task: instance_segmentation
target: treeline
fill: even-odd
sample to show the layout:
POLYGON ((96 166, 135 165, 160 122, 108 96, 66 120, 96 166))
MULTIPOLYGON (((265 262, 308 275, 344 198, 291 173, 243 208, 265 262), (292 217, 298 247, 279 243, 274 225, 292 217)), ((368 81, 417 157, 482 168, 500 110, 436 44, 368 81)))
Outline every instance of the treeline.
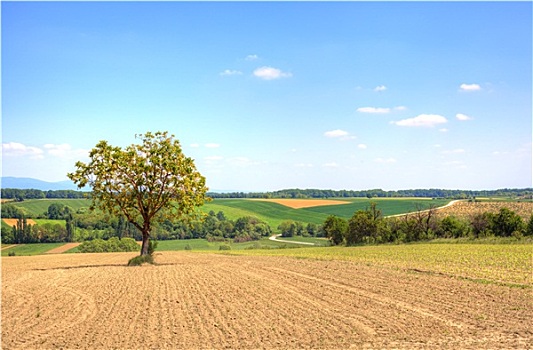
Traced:
POLYGON ((476 191, 466 190, 428 189, 420 189, 389 191, 385 191, 381 189, 363 190, 333 190, 311 189, 289 189, 270 192, 253 192, 247 193, 243 192, 217 193, 209 192, 208 195, 212 198, 291 198, 295 199, 316 198, 341 198, 360 197, 375 198, 398 197, 448 198, 455 199, 467 199, 477 197, 508 197, 529 199, 533 199, 533 188, 526 188, 524 189, 512 189, 482 190, 476 191))
MULTIPOLYGON (((17 219, 16 225, 11 227, 2 221, 2 234, 1 241, 6 244, 17 243, 26 243, 77 242, 90 241, 99 239, 108 240, 114 237, 121 239, 126 237, 142 240, 142 233, 122 216, 116 217, 96 211, 79 210, 75 212, 69 207, 59 203, 53 203, 47 208, 49 209, 39 217, 52 220, 64 220, 65 223, 53 222, 31 225, 22 211, 14 205, 7 204, 2 206, 2 218, 10 218, 17 219)), ((254 217, 242 217, 235 220, 227 219, 222 211, 217 212, 211 211, 203 220, 171 222, 167 221, 153 225, 152 238, 159 240, 186 239, 206 239, 210 241, 219 241, 232 240, 237 243, 260 239, 272 235, 272 230, 268 224, 254 217)))
POLYGON ((533 213, 527 223, 515 212, 503 207, 498 213, 491 213, 487 212, 474 215, 468 219, 463 219, 452 216, 440 217, 435 214, 435 210, 420 211, 400 217, 384 218, 381 211, 373 203, 368 210, 359 210, 348 220, 332 215, 327 218, 323 225, 322 229, 334 245, 344 244, 348 246, 362 244, 404 243, 444 238, 463 238, 510 237, 521 238, 525 236, 533 236, 533 213))
POLYGON ((4 199, 12 199, 17 201, 21 201, 29 199, 81 199, 86 198, 88 192, 77 191, 71 190, 51 190, 45 191, 34 189, 23 189, 1 188, 1 197, 4 199))

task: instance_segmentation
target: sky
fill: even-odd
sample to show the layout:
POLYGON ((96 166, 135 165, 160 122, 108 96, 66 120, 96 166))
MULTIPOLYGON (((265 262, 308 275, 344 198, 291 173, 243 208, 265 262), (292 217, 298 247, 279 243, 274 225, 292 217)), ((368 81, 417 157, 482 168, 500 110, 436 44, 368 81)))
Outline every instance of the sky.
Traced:
POLYGON ((349 189, 354 190, 436 188, 471 190, 532 187, 532 2, 1 2, 2 176, 31 177, 46 181, 64 181, 79 161, 88 161, 88 153, 101 139, 121 148, 137 142, 134 135, 151 131, 167 131, 179 140, 186 156, 191 157, 212 191, 272 191, 291 188, 349 189))

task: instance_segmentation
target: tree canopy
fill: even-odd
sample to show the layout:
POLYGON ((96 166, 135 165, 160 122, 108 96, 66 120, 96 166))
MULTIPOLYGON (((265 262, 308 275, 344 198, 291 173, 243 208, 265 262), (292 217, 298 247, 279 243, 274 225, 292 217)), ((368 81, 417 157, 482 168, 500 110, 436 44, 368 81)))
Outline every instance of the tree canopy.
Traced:
POLYGON ((179 141, 166 132, 147 133, 135 136, 143 142, 128 146, 124 148, 113 146, 101 140, 89 154, 90 162, 86 164, 80 161, 76 163, 77 170, 67 176, 80 188, 89 185, 92 189, 93 209, 97 207, 102 210, 118 216, 122 215, 143 233, 143 242, 140 255, 147 255, 152 225, 155 221, 170 220, 195 214, 195 208, 207 201, 205 179, 197 170, 193 160, 183 154, 179 141))

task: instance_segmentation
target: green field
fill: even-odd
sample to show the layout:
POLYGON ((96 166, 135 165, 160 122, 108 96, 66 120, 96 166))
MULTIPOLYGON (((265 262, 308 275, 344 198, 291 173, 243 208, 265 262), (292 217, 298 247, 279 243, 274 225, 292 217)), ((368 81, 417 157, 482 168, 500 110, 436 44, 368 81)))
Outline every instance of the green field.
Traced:
MULTIPOLYGON (((443 199, 397 198, 341 198, 349 204, 341 205, 332 205, 298 209, 293 209, 283 205, 271 202, 243 199, 216 199, 203 205, 200 209, 206 213, 223 211, 226 217, 233 220, 245 216, 253 216, 266 222, 275 230, 281 222, 288 220, 319 224, 323 223, 328 215, 336 215, 347 219, 351 217, 355 211, 367 209, 373 201, 385 216, 405 213, 415 211, 419 208, 439 207, 449 203, 449 200, 443 199)), ((47 212, 48 206, 54 203, 59 203, 70 207, 75 211, 90 206, 91 201, 86 199, 44 199, 40 200, 29 200, 13 203, 16 207, 23 208, 29 216, 35 217, 47 212)))
POLYGON ((43 214, 47 212, 48 208, 51 204, 57 203, 65 205, 71 207, 75 211, 76 211, 82 208, 89 208, 91 201, 87 199, 39 199, 35 200, 27 200, 20 202, 14 202, 8 203, 24 210, 29 216, 36 217, 43 214))
POLYGON ((371 202, 377 203, 378 210, 380 208, 385 216, 406 213, 416 211, 418 207, 426 209, 431 206, 436 207, 446 205, 451 200, 443 199, 397 198, 375 198, 371 199, 363 198, 341 198, 349 204, 311 207, 312 208, 293 209, 277 203, 262 201, 242 199, 216 199, 206 204, 202 207, 202 211, 207 212, 213 210, 214 212, 223 211, 228 219, 235 219, 244 216, 254 216, 266 222, 274 229, 278 227, 281 222, 288 220, 299 221, 305 223, 309 223, 322 224, 329 215, 336 215, 348 219, 358 210, 363 210, 370 207, 371 202))
MULTIPOLYGON (((14 246, 10 248, 5 249, 1 251, 1 256, 7 256, 11 252, 15 252, 16 256, 29 255, 36 255, 43 254, 48 251, 55 248, 60 247, 66 243, 33 243, 31 244, 22 244, 14 246)), ((2 245, 3 246, 7 246, 10 244, 2 245)))

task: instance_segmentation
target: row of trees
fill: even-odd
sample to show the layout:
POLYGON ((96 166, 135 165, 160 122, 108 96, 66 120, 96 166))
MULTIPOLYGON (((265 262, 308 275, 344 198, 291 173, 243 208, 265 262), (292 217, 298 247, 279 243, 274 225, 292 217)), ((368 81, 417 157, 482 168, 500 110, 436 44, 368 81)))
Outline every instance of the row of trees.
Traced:
POLYGON ((436 189, 420 189, 389 191, 385 191, 381 189, 361 190, 334 190, 312 189, 288 189, 271 192, 256 192, 248 193, 242 192, 220 193, 209 192, 208 195, 212 198, 336 198, 365 197, 369 198, 382 197, 413 197, 436 198, 444 198, 465 199, 479 197, 502 197, 525 198, 532 198, 533 194, 533 188, 527 188, 523 189, 506 189, 490 190, 470 191, 458 190, 436 189))
POLYGON ((2 188, 1 191, 1 197, 4 199, 12 199, 18 201, 22 201, 28 199, 50 199, 54 198, 59 199, 81 199, 86 198, 87 192, 76 191, 70 190, 52 190, 44 191, 36 189, 24 189, 2 188))
POLYGON ((439 217, 435 215, 435 210, 421 211, 400 217, 384 218, 381 211, 373 203, 368 210, 359 210, 348 220, 332 215, 327 218, 322 229, 334 245, 346 244, 351 245, 370 243, 374 244, 395 242, 399 243, 410 242, 440 238, 460 238, 465 237, 480 238, 493 236, 502 237, 513 237, 533 236, 533 213, 527 222, 514 212, 506 208, 502 208, 498 213, 486 213, 477 214, 468 219, 461 219, 453 216, 439 217))

